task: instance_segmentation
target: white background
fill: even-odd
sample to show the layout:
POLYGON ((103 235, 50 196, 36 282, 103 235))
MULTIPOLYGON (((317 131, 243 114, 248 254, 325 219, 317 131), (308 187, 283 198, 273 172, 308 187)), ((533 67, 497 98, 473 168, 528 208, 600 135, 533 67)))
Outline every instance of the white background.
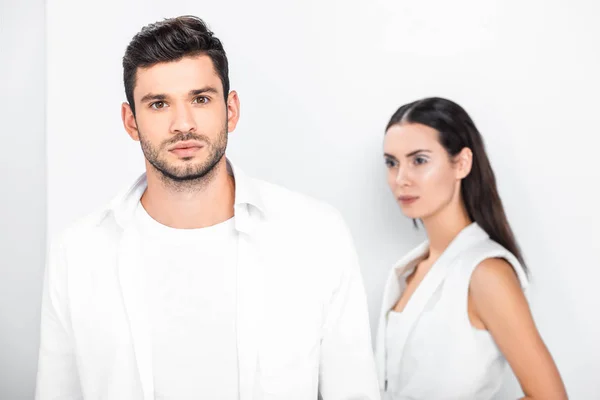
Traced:
POLYGON ((253 175, 327 201, 342 211, 353 233, 362 265, 373 329, 377 321, 383 283, 391 264, 423 238, 400 213, 385 184, 382 150, 383 129, 392 113, 402 104, 426 96, 449 97, 465 107, 483 133, 509 217, 532 272, 531 304, 538 326, 557 363, 572 399, 600 399, 600 294, 598 185, 600 181, 598 128, 600 79, 600 6, 597 1, 437 0, 405 1, 196 1, 47 1, 48 28, 47 178, 48 190, 48 232, 51 237, 71 221, 100 206, 143 171, 141 150, 125 133, 120 122, 120 104, 125 99, 122 81, 121 59, 129 39, 146 23, 182 14, 193 14, 204 18, 223 42, 230 59, 232 88, 240 92, 242 119, 230 142, 229 157, 253 175))
POLYGON ((45 85, 45 44, 44 40, 45 20, 44 0, 0 0, 0 250, 0 400, 33 400, 39 340, 40 306, 45 252, 46 230, 46 202, 45 85))

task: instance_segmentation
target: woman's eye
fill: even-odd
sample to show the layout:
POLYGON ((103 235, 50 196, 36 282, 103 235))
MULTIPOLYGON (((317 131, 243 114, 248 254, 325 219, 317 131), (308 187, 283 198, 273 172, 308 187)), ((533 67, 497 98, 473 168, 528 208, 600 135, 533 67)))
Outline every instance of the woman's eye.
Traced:
POLYGON ((385 159, 385 163, 388 168, 393 168, 397 166, 397 165, 396 161, 389 159, 385 159))
POLYGON ((414 161, 415 165, 421 165, 427 163, 428 160, 424 157, 415 157, 414 161))

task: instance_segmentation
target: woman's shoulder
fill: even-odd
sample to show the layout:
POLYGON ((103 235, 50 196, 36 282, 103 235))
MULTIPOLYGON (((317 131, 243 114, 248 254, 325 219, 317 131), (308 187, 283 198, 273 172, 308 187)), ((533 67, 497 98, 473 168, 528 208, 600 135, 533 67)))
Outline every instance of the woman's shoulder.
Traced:
POLYGON ((505 278, 507 274, 515 274, 524 290, 528 285, 528 279, 524 268, 515 255, 499 243, 489 237, 464 250, 461 255, 461 264, 468 274, 471 280, 500 280, 505 278))

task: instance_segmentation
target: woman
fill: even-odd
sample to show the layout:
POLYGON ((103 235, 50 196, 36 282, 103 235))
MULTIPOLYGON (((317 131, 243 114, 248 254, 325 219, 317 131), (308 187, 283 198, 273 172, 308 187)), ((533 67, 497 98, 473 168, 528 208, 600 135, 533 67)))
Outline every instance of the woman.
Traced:
POLYGON ((384 143, 384 153, 389 185, 404 214, 415 221, 420 220, 427 233, 428 240, 408 254, 395 265, 386 284, 377 342, 377 360, 381 387, 387 400, 492 399, 501 387, 507 362, 512 368, 527 399, 567 399, 566 391, 558 371, 534 324, 523 290, 528 285, 524 260, 505 215, 481 136, 470 117, 459 105, 443 98, 428 98, 401 106, 388 123, 384 143))

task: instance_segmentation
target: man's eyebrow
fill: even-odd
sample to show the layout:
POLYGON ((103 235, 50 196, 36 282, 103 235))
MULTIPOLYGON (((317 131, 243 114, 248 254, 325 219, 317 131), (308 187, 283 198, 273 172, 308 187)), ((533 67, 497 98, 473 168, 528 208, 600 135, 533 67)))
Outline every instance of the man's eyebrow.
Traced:
POLYGON ((149 93, 142 97, 141 102, 144 103, 150 101, 163 101, 167 99, 167 96, 164 94, 157 94, 149 93))
POLYGON ((190 96, 194 96, 203 94, 207 93, 218 94, 218 90, 216 88, 212 87, 208 86, 210 87, 206 87, 199 89, 190 90, 189 94, 190 96))

